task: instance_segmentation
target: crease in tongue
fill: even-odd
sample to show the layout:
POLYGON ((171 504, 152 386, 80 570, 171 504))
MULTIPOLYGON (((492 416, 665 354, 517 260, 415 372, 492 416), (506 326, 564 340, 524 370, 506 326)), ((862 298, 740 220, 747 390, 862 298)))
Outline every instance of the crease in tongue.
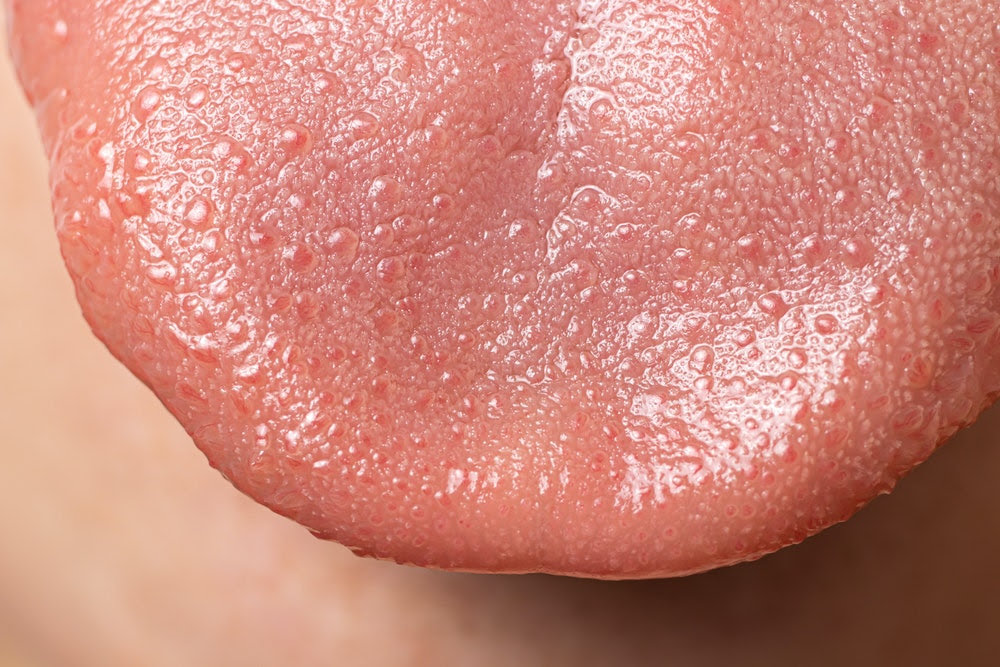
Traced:
POLYGON ((852 7, 791 3, 778 8, 723 2, 539 2, 487 10, 458 3, 346 3, 308 10, 279 3, 175 2, 168 17, 127 2, 97 7, 8 0, 13 52, 49 154, 57 234, 86 319, 108 348, 161 397, 216 468, 248 495, 358 553, 422 565, 481 571, 543 571, 610 578, 679 575, 759 556, 846 518, 975 416, 998 393, 998 63, 1000 41, 981 2, 901 11, 889 2, 852 7))

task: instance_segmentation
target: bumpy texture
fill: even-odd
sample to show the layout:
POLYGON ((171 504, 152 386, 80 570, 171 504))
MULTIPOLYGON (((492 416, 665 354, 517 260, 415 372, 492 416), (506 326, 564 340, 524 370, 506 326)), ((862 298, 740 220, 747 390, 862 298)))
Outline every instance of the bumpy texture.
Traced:
POLYGON ((1000 117, 1000 33, 997 2, 644 0, 483 2, 464 0, 297 2, 289 0, 7 0, 15 59, 49 153, 58 237, 85 316, 109 349, 154 390, 218 469, 246 494, 358 553, 447 568, 628 577, 677 575, 759 556, 845 518, 975 417, 1000 389, 1000 117))

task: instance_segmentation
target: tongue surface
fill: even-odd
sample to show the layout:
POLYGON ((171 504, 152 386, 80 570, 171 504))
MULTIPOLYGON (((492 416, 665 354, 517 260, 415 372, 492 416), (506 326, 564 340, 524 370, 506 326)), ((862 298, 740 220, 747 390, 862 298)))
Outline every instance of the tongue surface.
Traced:
POLYGON ((628 577, 682 574, 761 555, 847 517, 973 418, 1000 388, 998 359, 1000 47, 992 2, 958 1, 927 10, 905 3, 736 3, 723 0, 487 3, 453 1, 317 3, 310 9, 278 0, 91 3, 80 0, 8 0, 14 56, 49 152, 58 237, 86 319, 114 354, 155 391, 218 469, 244 493, 359 553, 448 568, 628 577))

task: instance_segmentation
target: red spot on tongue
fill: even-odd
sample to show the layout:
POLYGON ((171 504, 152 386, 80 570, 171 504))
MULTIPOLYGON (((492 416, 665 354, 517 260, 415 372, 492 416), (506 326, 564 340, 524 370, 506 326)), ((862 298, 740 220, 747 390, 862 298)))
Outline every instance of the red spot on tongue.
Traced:
POLYGON ((730 2, 618 3, 574 10, 557 0, 486 11, 415 2, 404 21, 388 2, 293 11, 279 3, 189 3, 169 17, 134 11, 130 4, 12 2, 14 52, 50 152, 58 234, 85 316, 108 347, 159 395, 215 466, 251 497, 360 553, 446 568, 632 577, 682 574, 758 556, 847 517, 976 415, 998 390, 998 192, 997 39, 982 3, 898 14, 838 6, 764 11, 730 2))

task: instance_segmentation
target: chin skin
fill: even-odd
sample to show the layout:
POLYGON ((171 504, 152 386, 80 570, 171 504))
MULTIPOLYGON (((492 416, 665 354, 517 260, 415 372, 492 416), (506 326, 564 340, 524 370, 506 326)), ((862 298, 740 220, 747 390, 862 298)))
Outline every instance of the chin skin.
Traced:
POLYGON ((873 2, 845 8, 832 3, 616 2, 580 8, 565 2, 529 2, 486 9, 463 2, 343 3, 307 10, 283 2, 168 2, 160 13, 138 4, 8 0, 12 52, 48 154, 56 234, 84 316, 99 340, 163 401, 215 468, 248 496, 359 554, 430 567, 481 572, 544 572, 611 579, 677 576, 759 557, 848 517, 975 418, 1000 390, 997 284, 1000 279, 998 56, 995 3, 958 1, 942 6, 873 2))

